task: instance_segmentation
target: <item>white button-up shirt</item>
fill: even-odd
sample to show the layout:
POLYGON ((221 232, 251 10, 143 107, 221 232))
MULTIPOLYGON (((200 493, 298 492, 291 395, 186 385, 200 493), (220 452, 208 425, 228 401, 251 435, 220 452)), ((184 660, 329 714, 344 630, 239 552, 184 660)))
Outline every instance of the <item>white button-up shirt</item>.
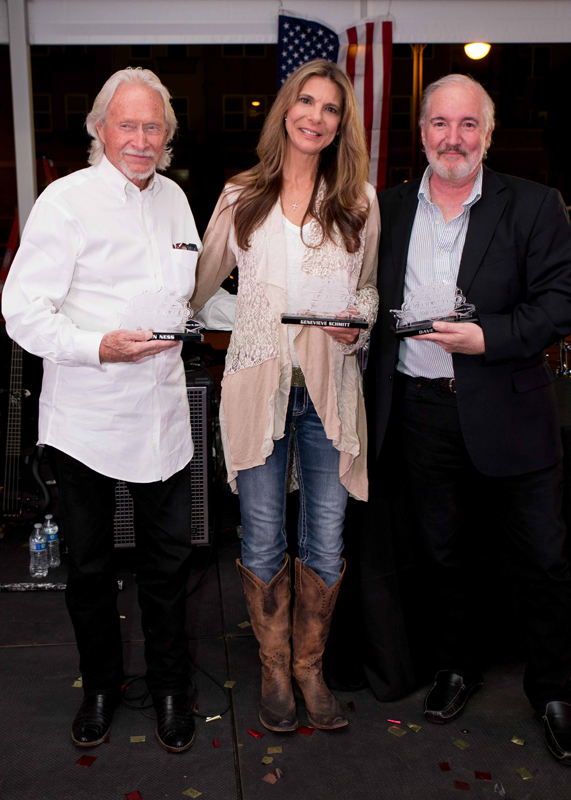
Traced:
MULTIPOLYGON (((409 244, 405 277, 404 298, 412 291, 422 285, 428 286, 437 281, 456 284, 470 218, 470 209, 481 198, 483 171, 482 166, 476 176, 470 195, 462 205, 462 212, 446 224, 438 205, 431 201, 430 188, 431 166, 425 171, 418 193, 418 205, 409 244)), ((398 370, 413 377, 420 376, 429 378, 454 377, 452 356, 434 342, 403 337, 400 344, 398 370)))
POLYGON ((78 171, 49 185, 36 202, 27 223, 3 293, 3 310, 8 334, 26 350, 44 358, 44 374, 39 407, 39 442, 54 446, 98 472, 117 479, 144 483, 167 479, 190 461, 193 452, 184 371, 179 346, 133 363, 99 363, 99 348, 103 335, 120 327, 122 314, 133 297, 144 292, 157 292, 163 287, 188 299, 194 288, 197 252, 172 248, 178 242, 201 244, 186 196, 174 182, 156 174, 149 187, 142 192, 105 158, 97 166, 78 171))

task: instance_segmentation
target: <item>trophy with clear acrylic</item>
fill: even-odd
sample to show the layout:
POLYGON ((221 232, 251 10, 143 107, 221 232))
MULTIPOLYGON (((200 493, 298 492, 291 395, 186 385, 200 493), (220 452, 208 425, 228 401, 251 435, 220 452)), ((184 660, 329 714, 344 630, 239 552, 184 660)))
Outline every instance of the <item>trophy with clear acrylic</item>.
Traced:
POLYGON ((200 331, 204 326, 191 318, 193 312, 187 300, 163 288, 157 292, 145 292, 134 297, 130 302, 121 318, 121 328, 129 330, 135 330, 140 329, 153 331, 152 340, 193 341, 203 341, 203 337, 200 331))
POLYGON ((307 276, 296 293, 296 299, 289 299, 287 311, 281 317, 281 323, 290 324, 323 327, 354 328, 368 328, 368 323, 356 310, 357 293, 338 278, 330 277, 325 279, 311 276, 307 276))
POLYGON ((468 322, 478 323, 475 306, 467 302, 464 296, 453 280, 444 280, 420 286, 408 293, 400 310, 393 309, 389 312, 395 317, 396 323, 393 329, 398 337, 422 335, 435 332, 432 324, 436 321, 440 321, 457 323, 468 322))

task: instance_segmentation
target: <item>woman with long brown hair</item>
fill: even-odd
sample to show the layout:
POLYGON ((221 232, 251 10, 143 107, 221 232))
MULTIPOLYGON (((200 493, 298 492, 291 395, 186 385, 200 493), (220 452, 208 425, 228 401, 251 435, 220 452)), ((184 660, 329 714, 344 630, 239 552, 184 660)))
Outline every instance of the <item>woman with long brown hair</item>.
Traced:
POLYGON ((229 481, 239 492, 243 531, 242 558, 237 561, 262 662, 261 724, 274 731, 291 731, 298 727, 291 677, 304 696, 310 724, 330 730, 348 724, 341 708, 322 679, 321 660, 345 566, 342 533, 348 494, 367 500, 365 416, 356 351, 367 340, 368 330, 281 324, 281 316, 302 291, 303 282, 336 279, 356 295, 354 310, 372 326, 379 305, 375 284, 380 219, 374 189, 367 181, 368 159, 364 133, 351 83, 339 67, 321 59, 301 65, 284 83, 265 122, 257 151, 260 163, 232 179, 222 193, 207 230, 192 305, 198 310, 238 264, 239 280, 235 325, 228 351, 222 389, 220 417, 229 481), (294 471, 300 493, 293 629, 290 612, 290 568, 285 535, 285 494, 294 471))

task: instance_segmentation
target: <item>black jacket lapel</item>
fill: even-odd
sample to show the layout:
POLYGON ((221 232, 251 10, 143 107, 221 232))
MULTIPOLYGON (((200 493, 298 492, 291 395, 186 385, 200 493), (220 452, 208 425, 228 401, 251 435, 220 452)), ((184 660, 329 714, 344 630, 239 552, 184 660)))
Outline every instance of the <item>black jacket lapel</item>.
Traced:
POLYGON ((468 292, 476 273, 485 254, 508 201, 508 195, 505 185, 495 173, 484 167, 481 199, 471 207, 470 219, 460 265, 457 285, 465 296, 468 292))
POLYGON ((403 185, 399 193, 400 204, 396 208, 391 224, 393 266, 395 273, 393 284, 395 292, 391 302, 391 307, 400 308, 402 301, 402 296, 407 259, 410 240, 418 203, 418 188, 420 184, 420 179, 409 182, 403 185))

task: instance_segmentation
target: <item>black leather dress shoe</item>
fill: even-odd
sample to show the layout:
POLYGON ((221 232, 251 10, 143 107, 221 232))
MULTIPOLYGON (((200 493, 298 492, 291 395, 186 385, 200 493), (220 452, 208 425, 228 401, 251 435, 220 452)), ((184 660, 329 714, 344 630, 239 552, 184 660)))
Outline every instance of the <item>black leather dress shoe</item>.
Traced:
POLYGON ((164 749, 170 752, 181 752, 191 747, 195 739, 196 734, 194 717, 187 694, 178 695, 155 698, 153 701, 157 716, 156 736, 159 743, 164 749))
POLYGON ((114 711, 120 700, 120 695, 110 694, 86 695, 73 722, 71 734, 73 742, 77 745, 83 747, 89 747, 98 745, 104 741, 109 733, 114 711))
POLYGON ((571 766, 571 704, 560 701, 553 701, 546 704, 545 712, 542 718, 543 724, 544 736, 547 747, 560 763, 571 766))
POLYGON ((450 671, 438 671, 434 682, 425 699, 424 716, 430 721, 436 723, 446 723, 457 717, 463 710, 471 694, 483 685, 483 679, 481 673, 475 673, 467 679, 460 675, 450 671))

